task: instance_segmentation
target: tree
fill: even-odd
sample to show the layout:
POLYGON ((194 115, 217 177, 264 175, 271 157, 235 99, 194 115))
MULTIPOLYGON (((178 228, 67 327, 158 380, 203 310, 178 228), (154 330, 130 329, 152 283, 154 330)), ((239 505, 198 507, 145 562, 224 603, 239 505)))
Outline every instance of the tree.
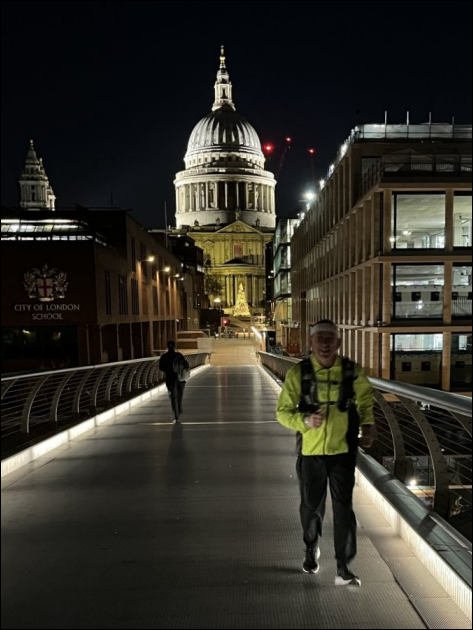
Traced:
POLYGON ((249 307, 246 296, 246 293, 243 284, 240 284, 236 303, 234 311, 234 316, 239 317, 251 317, 251 313, 249 307))
POLYGON ((216 299, 221 297, 223 290, 223 285, 219 277, 208 274, 205 278, 205 292, 213 301, 216 299))

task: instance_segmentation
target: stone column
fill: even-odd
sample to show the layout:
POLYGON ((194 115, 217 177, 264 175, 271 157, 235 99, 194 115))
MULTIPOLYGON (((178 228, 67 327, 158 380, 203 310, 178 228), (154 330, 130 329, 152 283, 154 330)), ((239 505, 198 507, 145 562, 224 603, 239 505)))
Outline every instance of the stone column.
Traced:
MULTIPOLYGON (((376 257, 380 248, 379 240, 380 220, 380 205, 381 193, 374 193, 374 194, 371 200, 370 216, 371 218, 370 222, 371 224, 370 229, 371 233, 370 252, 370 257, 376 257)), ((390 241, 391 246, 393 241, 390 241)))
POLYGON ((373 332, 371 337, 370 360, 370 364, 371 376, 375 377, 379 377, 380 375, 379 355, 380 339, 381 335, 377 332, 373 332))
POLYGON ((385 190, 384 193, 383 216, 383 241, 382 248, 384 253, 390 253, 392 249, 392 242, 391 238, 396 238, 396 235, 392 233, 392 190, 385 190))
POLYGON ((227 281, 227 293, 228 303, 231 307, 233 304, 233 281, 232 276, 228 275, 226 279, 227 281))
POLYGON ((238 181, 234 183, 236 191, 236 207, 239 208, 240 208, 239 190, 239 183, 238 181))
POLYGON ((362 360, 362 365, 365 369, 370 375, 370 349, 371 339, 372 333, 367 332, 363 332, 362 353, 361 362, 362 360))
POLYGON ((376 326, 378 320, 381 316, 379 305, 379 300, 380 282, 381 264, 374 264, 371 268, 371 291, 370 312, 369 316, 370 318, 368 323, 372 326, 376 326))
POLYGON ((445 262, 444 267, 444 284, 443 307, 443 320, 444 324, 448 325, 452 325, 452 304, 453 282, 453 262, 445 262))
POLYGON ((371 199, 364 202, 364 205, 362 211, 362 224, 361 228, 362 248, 362 252, 361 261, 364 262, 368 259, 369 255, 369 248, 371 232, 370 220, 371 216, 371 199))
POLYGON ((382 339, 382 378, 389 380, 391 379, 391 355, 390 344, 390 333, 385 333, 381 335, 382 339))
POLYGON ((189 184, 185 184, 185 199, 186 211, 189 212, 192 210, 191 197, 191 189, 189 184))
POLYGON ((228 210, 228 183, 226 182, 224 182, 225 196, 225 210, 228 210))
POLYGON ((446 214, 445 237, 445 248, 447 252, 452 252, 454 248, 454 193, 453 189, 448 189, 446 192, 446 214))
POLYGON ((209 182, 205 182, 205 209, 207 209, 210 207, 209 200, 209 182))
POLYGON ((361 316, 361 320, 360 324, 363 326, 367 326, 370 318, 370 304, 373 294, 371 290, 371 268, 368 267, 361 270, 361 272, 363 279, 362 302, 361 316))
POLYGON ((228 280, 228 276, 224 275, 222 279, 223 281, 223 293, 222 300, 223 304, 229 304, 229 293, 228 280))
POLYGON ((450 391, 451 387, 451 370, 452 356, 451 358, 452 350, 452 332, 444 332, 443 337, 443 344, 442 367, 442 389, 445 391, 450 391))
POLYGON ((392 263, 383 263, 383 322, 390 325, 392 316, 392 295, 393 293, 391 285, 391 281, 392 263))

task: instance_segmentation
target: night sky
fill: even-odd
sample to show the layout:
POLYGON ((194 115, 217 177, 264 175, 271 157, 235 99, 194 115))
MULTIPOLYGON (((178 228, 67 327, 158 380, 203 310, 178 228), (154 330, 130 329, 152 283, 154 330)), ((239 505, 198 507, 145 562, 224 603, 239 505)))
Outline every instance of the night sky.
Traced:
POLYGON ((315 146, 317 176, 324 173, 340 145, 356 122, 383 122, 386 108, 391 122, 405 122, 407 109, 412 123, 427 121, 431 110, 435 122, 471 122, 472 100, 472 7, 470 2, 443 1, 429 2, 292 2, 174 1, 147 2, 2 2, 1 118, 2 205, 18 205, 17 180, 23 166, 29 137, 33 138, 57 197, 57 206, 110 206, 111 195, 121 208, 133 208, 136 217, 147 227, 164 225, 162 209, 165 199, 174 212, 174 174, 182 169, 187 140, 195 124, 211 110, 220 44, 224 43, 237 110, 254 125, 262 141, 280 143, 287 134, 294 138, 293 149, 287 154, 277 191, 278 214, 292 214, 312 176, 307 149, 315 146))

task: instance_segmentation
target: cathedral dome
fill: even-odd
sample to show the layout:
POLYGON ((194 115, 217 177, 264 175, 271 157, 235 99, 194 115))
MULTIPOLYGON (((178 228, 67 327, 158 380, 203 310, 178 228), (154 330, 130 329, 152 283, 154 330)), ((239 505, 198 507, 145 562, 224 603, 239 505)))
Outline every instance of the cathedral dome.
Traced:
POLYGON ((178 172, 175 179, 176 197, 176 226, 194 227, 199 231, 202 227, 213 226, 216 230, 240 220, 247 225, 265 230, 274 230, 276 222, 275 203, 275 179, 273 173, 265 170, 265 159, 259 137, 253 126, 237 112, 233 99, 233 88, 226 65, 225 53, 222 46, 220 57, 220 64, 214 86, 215 96, 211 112, 197 123, 191 133, 184 159, 185 170, 178 172))
POLYGON ((237 151, 241 153, 249 153, 263 158, 260 139, 254 127, 250 124, 228 104, 224 104, 200 120, 193 130, 190 137, 187 150, 186 159, 203 152, 237 151))

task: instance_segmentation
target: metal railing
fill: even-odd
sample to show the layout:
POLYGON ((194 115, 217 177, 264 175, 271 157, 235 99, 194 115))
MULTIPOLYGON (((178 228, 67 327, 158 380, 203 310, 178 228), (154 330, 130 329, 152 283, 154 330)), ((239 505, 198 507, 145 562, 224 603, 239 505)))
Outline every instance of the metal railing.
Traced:
POLYGON ((366 141, 385 140, 396 140, 419 139, 453 140, 458 139, 471 140, 472 136, 472 126, 470 125, 452 123, 452 124, 431 123, 413 124, 407 122, 403 124, 366 124, 358 125, 352 132, 351 141, 368 140, 366 141))
MULTIPOLYGON (((471 539, 472 485, 472 399, 460 395, 402 383, 375 378, 369 378, 374 388, 376 426, 378 431, 378 442, 370 454, 387 468, 392 474, 438 513, 471 539)), ((297 364, 299 360, 260 352, 259 356, 263 365, 283 382, 289 370, 297 364)))
MULTIPOLYGON (((24 441, 76 421, 89 418, 159 384, 163 380, 159 368, 159 357, 140 359, 75 368, 6 377, 1 379, 1 423, 2 453, 7 450, 24 441)), ((205 364, 209 355, 207 352, 185 355, 192 369, 205 364)))
POLYGON ((357 185, 357 199, 362 197, 373 187, 386 179, 395 178, 407 179, 429 177, 450 176, 471 179, 472 175, 472 161, 459 161, 455 162, 447 160, 443 160, 441 156, 432 156, 432 160, 423 162, 417 161, 411 157, 401 161, 391 162, 385 162, 380 160, 364 173, 360 178, 357 185))

